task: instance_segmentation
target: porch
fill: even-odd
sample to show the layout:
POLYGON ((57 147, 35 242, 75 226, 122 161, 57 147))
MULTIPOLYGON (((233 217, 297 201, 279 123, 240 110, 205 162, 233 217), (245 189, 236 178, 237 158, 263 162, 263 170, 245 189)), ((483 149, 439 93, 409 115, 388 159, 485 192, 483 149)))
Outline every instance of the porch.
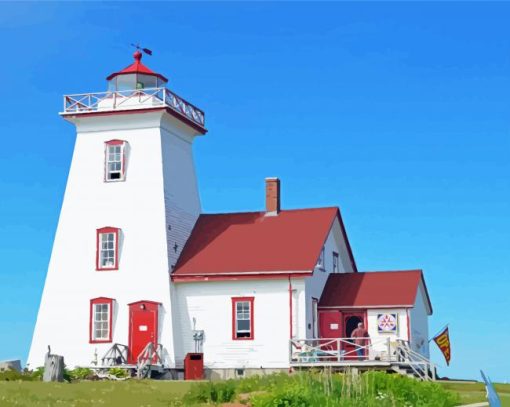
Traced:
POLYGON ((289 357, 290 367, 298 369, 317 368, 321 369, 326 368, 342 371, 351 369, 366 370, 380 370, 389 371, 423 380, 436 380, 436 366, 429 360, 419 353, 412 350, 408 341, 398 339, 394 341, 389 338, 365 339, 363 344, 355 344, 352 338, 327 338, 291 339, 289 343, 289 357))

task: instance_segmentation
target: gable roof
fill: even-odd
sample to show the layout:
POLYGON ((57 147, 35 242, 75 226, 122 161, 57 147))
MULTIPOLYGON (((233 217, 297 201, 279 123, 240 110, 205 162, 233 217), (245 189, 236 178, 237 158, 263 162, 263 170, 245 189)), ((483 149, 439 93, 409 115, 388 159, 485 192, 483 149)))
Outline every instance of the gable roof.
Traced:
MULTIPOLYGON (((338 208, 331 207, 280 211, 277 216, 266 216, 266 212, 211 214, 200 215, 175 267, 171 277, 233 275, 299 273, 312 273, 315 267, 320 253, 335 219, 339 219, 344 231, 338 208)), ((348 248, 354 270, 356 265, 348 248)))
POLYGON ((420 283, 423 283, 424 296, 432 315, 432 307, 421 269, 405 271, 392 271, 370 272, 330 274, 327 281, 318 306, 324 307, 353 308, 359 307, 363 308, 404 307, 414 307, 420 283))

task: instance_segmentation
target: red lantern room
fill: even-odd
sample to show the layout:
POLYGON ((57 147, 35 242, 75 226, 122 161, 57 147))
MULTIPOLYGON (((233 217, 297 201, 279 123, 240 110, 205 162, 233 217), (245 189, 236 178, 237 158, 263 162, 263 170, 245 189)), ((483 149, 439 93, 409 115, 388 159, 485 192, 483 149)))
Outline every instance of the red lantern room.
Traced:
POLYGON ((113 92, 137 89, 147 89, 164 87, 168 81, 168 79, 162 75, 153 71, 141 62, 142 54, 138 49, 133 55, 135 62, 118 72, 113 73, 107 77, 108 83, 108 90, 113 92))

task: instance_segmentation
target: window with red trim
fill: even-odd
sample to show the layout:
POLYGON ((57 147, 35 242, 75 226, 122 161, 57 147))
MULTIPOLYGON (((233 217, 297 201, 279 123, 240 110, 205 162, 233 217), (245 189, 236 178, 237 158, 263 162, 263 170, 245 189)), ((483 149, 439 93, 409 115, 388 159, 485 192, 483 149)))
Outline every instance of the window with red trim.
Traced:
POLYGON ((101 297, 90 300, 90 312, 89 335, 89 339, 90 343, 99 343, 112 342, 112 333, 113 299, 104 297, 101 297))
POLYGON ((112 227, 105 227, 97 230, 96 245, 96 270, 117 270, 119 258, 118 252, 120 229, 112 227))
POLYGON ((232 299, 232 336, 234 340, 254 340, 254 321, 253 317, 254 313, 254 297, 236 297, 232 299))
POLYGON ((125 178, 125 158, 126 142, 122 140, 110 140, 105 143, 105 182, 118 181, 123 181, 125 178))

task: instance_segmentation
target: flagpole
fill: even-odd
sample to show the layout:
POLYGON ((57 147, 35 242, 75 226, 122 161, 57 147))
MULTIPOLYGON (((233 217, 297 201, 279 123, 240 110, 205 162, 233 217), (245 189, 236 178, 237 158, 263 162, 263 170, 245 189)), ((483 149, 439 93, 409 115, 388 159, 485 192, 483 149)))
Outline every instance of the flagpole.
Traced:
POLYGON ((442 329, 438 331, 436 335, 435 335, 430 339, 428 340, 429 344, 438 334, 443 332, 449 325, 450 324, 446 324, 442 329))

